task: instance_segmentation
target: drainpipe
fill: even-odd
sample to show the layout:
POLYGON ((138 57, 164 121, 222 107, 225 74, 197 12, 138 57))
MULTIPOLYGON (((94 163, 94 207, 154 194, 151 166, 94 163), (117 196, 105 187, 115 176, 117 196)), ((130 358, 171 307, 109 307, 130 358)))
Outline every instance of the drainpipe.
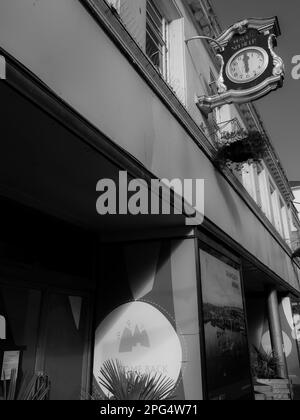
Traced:
POLYGON ((278 358, 278 374, 280 378, 284 379, 288 379, 288 374, 286 364, 286 358, 285 358, 283 341, 282 330, 280 319, 279 310, 277 290, 275 289, 269 289, 268 292, 268 309, 269 321, 271 340, 273 350, 278 358))

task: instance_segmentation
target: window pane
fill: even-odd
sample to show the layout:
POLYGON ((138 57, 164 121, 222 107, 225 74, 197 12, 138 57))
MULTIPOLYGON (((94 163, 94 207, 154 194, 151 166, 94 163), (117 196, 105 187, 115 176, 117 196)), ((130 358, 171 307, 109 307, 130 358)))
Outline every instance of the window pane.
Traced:
POLYGON ((265 173, 263 169, 262 170, 258 169, 258 178, 259 186, 261 201, 262 209, 265 214, 270 218, 270 215, 268 209, 268 198, 267 193, 266 180, 265 173))
POLYGON ((157 9, 153 2, 154 1, 148 0, 147 3, 147 18, 149 18, 161 34, 162 36, 163 32, 163 23, 162 25, 163 18, 162 16, 157 9))
POLYGON ((166 37, 166 29, 165 20, 156 7, 152 0, 147 0, 147 12, 146 35, 146 53, 152 62, 165 78, 167 73, 167 62, 166 55, 167 57, 166 37))

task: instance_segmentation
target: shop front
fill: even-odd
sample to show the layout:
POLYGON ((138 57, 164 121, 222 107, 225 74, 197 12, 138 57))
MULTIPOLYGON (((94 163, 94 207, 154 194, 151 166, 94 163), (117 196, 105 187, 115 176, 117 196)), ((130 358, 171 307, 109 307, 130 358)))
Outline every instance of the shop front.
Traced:
POLYGON ((92 325, 92 297, 93 283, 91 267, 93 266, 93 237, 83 231, 58 220, 19 205, 11 201, 1 199, 0 311, 2 319, 0 350, 1 382, 0 393, 4 397, 4 383, 9 388, 13 383, 15 369, 17 378, 16 397, 20 394, 22 386, 28 386, 35 374, 46 373, 51 382, 50 399, 76 400, 88 390, 88 363, 91 346, 90 336, 92 325))
POLYGON ((118 360, 130 367, 148 370, 152 374, 163 374, 174 382, 177 399, 203 399, 202 382, 199 307, 196 238, 193 227, 187 227, 184 214, 100 217, 96 210, 97 195, 96 186, 99 180, 108 179, 118 182, 120 171, 128 171, 129 178, 148 178, 149 173, 131 157, 103 136, 64 104, 52 93, 47 91, 28 73, 8 59, 9 83, 0 84, 1 98, 6 105, 2 110, 2 133, 6 141, 1 143, 0 164, 1 177, 0 186, 1 205, 0 238, 0 399, 10 396, 5 391, 13 387, 16 375, 16 388, 10 397, 18 398, 24 386, 30 383, 33 375, 46 375, 52 385, 46 397, 52 400, 73 400, 88 399, 97 388, 97 374, 108 359, 118 360), (118 340, 103 350, 107 333, 110 341, 118 340))
POLYGON ((98 396, 109 395, 102 384, 100 370, 106 362, 119 362, 129 370, 137 371, 141 374, 148 373, 170 379, 174 385, 173 396, 179 400, 253 400, 253 391, 251 374, 241 260, 218 241, 198 230, 192 230, 185 233, 173 231, 170 237, 156 240, 150 238, 126 240, 121 243, 112 243, 101 250, 103 275, 107 280, 98 292, 97 300, 102 299, 104 303, 96 307, 95 343, 94 356, 94 390, 98 396), (111 288, 114 281, 117 287, 111 288))
MULTIPOLYGON (((8 140, 1 147, 1 237, 0 246, 1 394, 11 384, 13 369, 17 372, 16 398, 24 381, 29 382, 33 374, 46 374, 51 382, 49 398, 53 400, 70 400, 87 399, 94 391, 100 398, 108 394, 99 383, 100 368, 108 361, 119 361, 129 369, 169 378, 174 385, 173 395, 178 400, 227 399, 251 398, 251 393, 240 261, 223 247, 203 236, 196 228, 187 226, 184 215, 128 216, 99 217, 96 210, 97 193, 96 186, 99 179, 118 180, 120 170, 133 171, 134 164, 117 148, 103 157, 89 141, 96 134, 78 127, 78 120, 65 107, 54 110, 39 99, 39 106, 5 84, 0 84, 1 96, 8 105, 3 111, 2 129, 8 140), (239 364, 233 363, 233 355, 241 360, 239 364), (58 121, 57 116, 63 116, 63 121, 58 121)), ((136 176, 144 176, 140 168, 135 167, 136 176)), ((103 139, 101 151, 109 144, 103 139)))

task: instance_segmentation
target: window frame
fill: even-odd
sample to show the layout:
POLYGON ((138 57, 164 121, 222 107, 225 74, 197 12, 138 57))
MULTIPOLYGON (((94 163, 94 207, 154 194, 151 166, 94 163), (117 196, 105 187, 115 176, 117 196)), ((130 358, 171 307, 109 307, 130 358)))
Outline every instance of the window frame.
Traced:
POLYGON ((272 224, 283 239, 288 243, 291 241, 291 230, 289 222, 289 209, 278 189, 267 170, 263 162, 255 164, 248 165, 242 173, 242 182, 249 195, 253 198, 262 211, 272 224))
POLYGON ((169 82, 169 21, 162 11, 158 8, 154 0, 146 0, 146 41, 145 46, 146 54, 150 60, 153 65, 159 72, 166 81, 169 82), (157 44, 157 50, 151 55, 148 54, 147 49, 148 37, 151 39, 153 44, 157 44), (155 21, 151 15, 149 11, 150 7, 158 19, 161 19, 161 29, 156 25, 155 21), (156 64, 153 59, 153 56, 157 54, 160 56, 160 63, 156 64))
POLYGON ((283 229, 284 238, 287 243, 290 243, 291 239, 291 234, 289 226, 288 211, 287 207, 284 201, 280 195, 279 197, 279 202, 281 218, 283 229))
POLYGON ((276 229, 282 237, 283 239, 284 237, 284 231, 281 212, 280 201, 280 196, 275 184, 274 183, 270 178, 269 180, 270 190, 270 194, 272 207, 273 219, 274 225, 276 229))
POLYGON ((256 175, 258 194, 259 192, 260 205, 259 205, 261 209, 268 219, 272 222, 272 205, 269 193, 268 184, 268 177, 267 170, 263 162, 256 164, 256 175))

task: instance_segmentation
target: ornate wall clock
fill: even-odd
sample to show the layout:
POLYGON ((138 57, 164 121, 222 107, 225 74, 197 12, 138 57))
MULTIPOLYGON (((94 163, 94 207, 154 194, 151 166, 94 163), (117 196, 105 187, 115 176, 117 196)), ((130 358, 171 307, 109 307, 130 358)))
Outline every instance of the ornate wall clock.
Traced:
POLYGON ((247 103, 258 99, 266 95, 272 91, 282 87, 284 78, 284 64, 282 59, 275 53, 274 49, 277 44, 277 37, 281 35, 278 19, 276 17, 268 19, 247 19, 232 26, 216 39, 216 48, 217 56, 221 64, 220 74, 216 83, 217 85, 218 94, 213 96, 202 96, 197 98, 198 107, 203 111, 207 113, 215 108, 226 104, 235 103, 247 103))

